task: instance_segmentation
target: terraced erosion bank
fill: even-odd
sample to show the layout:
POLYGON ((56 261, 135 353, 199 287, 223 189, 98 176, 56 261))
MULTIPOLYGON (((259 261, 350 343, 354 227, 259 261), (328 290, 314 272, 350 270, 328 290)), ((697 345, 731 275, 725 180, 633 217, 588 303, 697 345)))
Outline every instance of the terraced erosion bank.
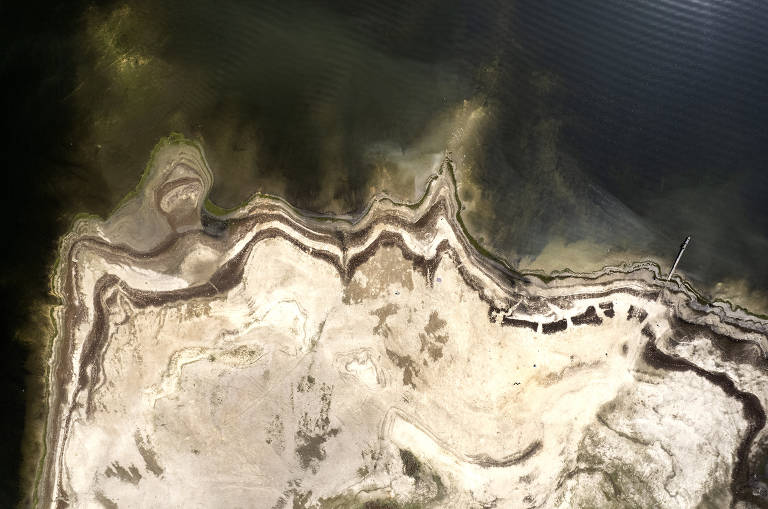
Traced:
POLYGON ((358 218, 304 215, 276 197, 258 196, 235 211, 214 218, 203 205, 213 180, 199 147, 175 137, 160 143, 138 188, 108 219, 81 218, 63 240, 53 286, 62 303, 54 313, 58 332, 52 346, 46 449, 36 488, 37 507, 287 507, 666 507, 767 507, 766 430, 768 323, 722 304, 702 303, 679 276, 667 281, 653 263, 638 263, 590 274, 540 278, 516 272, 481 251, 462 227, 451 159, 446 157, 417 203, 401 205, 379 194, 358 218))

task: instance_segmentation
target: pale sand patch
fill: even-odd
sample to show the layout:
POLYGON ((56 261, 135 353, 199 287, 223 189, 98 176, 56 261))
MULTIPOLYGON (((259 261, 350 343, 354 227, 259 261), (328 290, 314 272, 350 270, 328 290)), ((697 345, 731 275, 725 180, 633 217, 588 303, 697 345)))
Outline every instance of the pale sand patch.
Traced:
POLYGON ((53 282, 63 302, 56 314, 58 329, 51 366, 51 394, 46 456, 38 490, 39 505, 143 507, 349 507, 380 499, 442 507, 696 506, 707 497, 728 501, 756 499, 765 433, 767 323, 725 306, 699 303, 678 277, 667 283, 650 262, 612 268, 581 277, 561 277, 548 283, 508 271, 500 262, 481 256, 456 220, 457 205, 450 159, 445 161, 420 201, 402 206, 379 194, 362 218, 305 218, 280 200, 259 196, 227 217, 226 232, 212 238, 199 223, 200 206, 212 183, 200 150, 182 142, 159 147, 152 168, 134 197, 106 221, 87 219, 78 223, 62 244, 62 262, 53 282))

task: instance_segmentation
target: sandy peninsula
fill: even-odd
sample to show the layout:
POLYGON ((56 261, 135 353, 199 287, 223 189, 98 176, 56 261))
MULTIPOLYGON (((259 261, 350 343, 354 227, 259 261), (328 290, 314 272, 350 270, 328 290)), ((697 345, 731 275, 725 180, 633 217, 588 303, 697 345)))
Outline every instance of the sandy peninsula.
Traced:
POLYGON ((55 313, 57 332, 51 352, 46 448, 34 499, 39 507, 239 507, 282 508, 403 507, 490 508, 655 507, 768 507, 766 408, 768 401, 768 322, 721 304, 703 302, 681 278, 667 281, 652 262, 613 267, 591 274, 562 273, 545 278, 519 273, 481 249, 463 228, 450 155, 446 155, 417 203, 401 204, 379 194, 359 216, 331 217, 302 213, 277 197, 258 195, 237 210, 215 217, 204 209, 213 178, 200 147, 173 137, 159 144, 138 188, 108 219, 81 218, 63 240, 53 284, 61 303, 55 313))

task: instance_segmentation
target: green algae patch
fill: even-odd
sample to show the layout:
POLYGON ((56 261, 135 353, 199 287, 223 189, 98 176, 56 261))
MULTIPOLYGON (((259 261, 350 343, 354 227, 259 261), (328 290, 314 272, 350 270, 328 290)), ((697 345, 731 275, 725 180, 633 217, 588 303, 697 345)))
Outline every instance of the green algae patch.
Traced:
POLYGON ((421 502, 402 502, 392 498, 379 498, 372 500, 364 501, 360 501, 358 497, 353 495, 339 495, 334 497, 320 500, 319 505, 320 509, 426 509, 432 507, 438 507, 425 504, 421 502))

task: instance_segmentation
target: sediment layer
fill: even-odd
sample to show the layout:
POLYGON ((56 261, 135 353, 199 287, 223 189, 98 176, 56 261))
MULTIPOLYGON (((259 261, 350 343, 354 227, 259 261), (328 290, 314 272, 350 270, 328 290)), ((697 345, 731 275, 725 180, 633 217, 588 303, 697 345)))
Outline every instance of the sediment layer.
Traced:
POLYGON ((61 300, 50 368, 50 393, 46 448, 35 499, 40 507, 238 507, 354 507, 375 500, 440 507, 719 506, 766 506, 766 430, 768 323, 722 304, 703 302, 681 278, 665 281, 652 263, 637 263, 589 274, 558 274, 553 279, 518 273, 477 246, 462 226, 452 163, 446 156, 418 203, 400 204, 381 194, 358 216, 329 217, 302 213, 276 197, 258 196, 233 212, 216 218, 203 209, 213 179, 199 148, 180 139, 161 142, 138 189, 108 219, 83 218, 62 241, 53 286, 61 300))

